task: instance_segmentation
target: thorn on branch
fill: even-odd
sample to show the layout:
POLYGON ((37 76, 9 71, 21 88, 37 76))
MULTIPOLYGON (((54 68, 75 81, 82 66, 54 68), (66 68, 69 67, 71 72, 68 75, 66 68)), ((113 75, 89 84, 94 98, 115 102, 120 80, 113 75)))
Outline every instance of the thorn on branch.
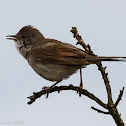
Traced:
POLYGON ((104 70, 105 71, 107 67, 105 65, 104 70))
POLYGON ((79 40, 76 44, 76 45, 80 44, 79 40))
POLYGON ((106 76, 108 76, 108 73, 106 73, 106 76))
POLYGON ((32 93, 35 95, 38 93, 34 92, 32 93))

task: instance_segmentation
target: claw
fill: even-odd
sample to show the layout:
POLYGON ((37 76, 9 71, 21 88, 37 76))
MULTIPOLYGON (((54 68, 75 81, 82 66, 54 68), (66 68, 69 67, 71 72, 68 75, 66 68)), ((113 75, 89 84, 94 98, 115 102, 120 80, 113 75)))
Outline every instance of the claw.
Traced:
POLYGON ((44 90, 49 90, 51 88, 49 87, 45 86, 41 88, 44 90))

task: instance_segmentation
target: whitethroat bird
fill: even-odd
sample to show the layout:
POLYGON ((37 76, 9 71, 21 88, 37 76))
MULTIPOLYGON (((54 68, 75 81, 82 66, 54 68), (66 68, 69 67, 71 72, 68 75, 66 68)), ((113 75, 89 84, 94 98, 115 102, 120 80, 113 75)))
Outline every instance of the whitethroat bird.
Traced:
POLYGON ((64 79, 66 79, 76 72, 79 69, 84 68, 88 65, 92 64, 96 64, 101 61, 126 61, 126 57, 106 57, 93 55, 89 54, 82 50, 70 44, 59 41, 58 40, 45 38, 37 29, 29 25, 30 26, 25 26, 15 35, 11 35, 7 36, 7 39, 14 40, 16 47, 22 56, 27 60, 29 64, 37 74, 38 74, 42 77, 50 81, 54 81, 56 82, 55 84, 50 87, 52 87, 59 83, 60 82, 64 79))

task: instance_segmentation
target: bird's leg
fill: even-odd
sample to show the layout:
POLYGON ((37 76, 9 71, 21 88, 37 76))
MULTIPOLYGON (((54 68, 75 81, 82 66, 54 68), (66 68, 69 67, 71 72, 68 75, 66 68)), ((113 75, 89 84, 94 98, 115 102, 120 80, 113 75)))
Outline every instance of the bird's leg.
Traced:
POLYGON ((58 81, 51 86, 49 87, 45 86, 41 89, 47 90, 51 88, 55 87, 55 85, 56 85, 60 82, 62 81, 58 81))
POLYGON ((83 85, 82 76, 82 70, 80 68, 80 86, 79 87, 83 89, 83 85))
MULTIPOLYGON (((82 89, 83 89, 83 85, 82 76, 82 70, 80 68, 80 86, 78 86, 82 89)), ((81 94, 78 88, 77 94, 78 92, 80 97, 81 97, 81 94)))
POLYGON ((58 81, 51 86, 50 88, 56 87, 54 86, 56 85, 60 82, 62 81, 63 80, 59 81, 58 81))

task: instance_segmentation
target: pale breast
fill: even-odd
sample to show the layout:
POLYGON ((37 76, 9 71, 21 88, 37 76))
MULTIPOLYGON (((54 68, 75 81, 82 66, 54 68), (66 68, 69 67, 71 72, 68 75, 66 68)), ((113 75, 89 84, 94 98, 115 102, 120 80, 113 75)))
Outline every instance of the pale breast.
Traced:
POLYGON ((51 81, 60 81, 67 78, 71 75, 75 73, 77 70, 77 69, 78 68, 69 66, 61 65, 48 64, 34 63, 33 62, 31 63, 31 62, 29 63, 35 72, 44 78, 51 81))

